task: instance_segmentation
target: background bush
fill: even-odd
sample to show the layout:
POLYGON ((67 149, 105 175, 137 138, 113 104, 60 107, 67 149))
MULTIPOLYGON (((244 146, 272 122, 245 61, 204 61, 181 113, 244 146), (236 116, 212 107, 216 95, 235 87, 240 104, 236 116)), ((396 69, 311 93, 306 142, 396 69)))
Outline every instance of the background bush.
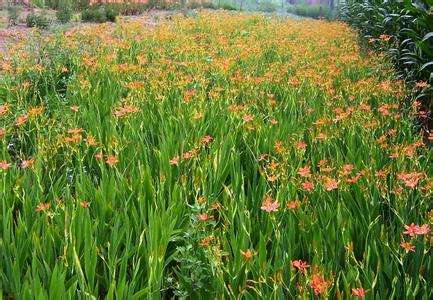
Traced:
POLYGON ((343 7, 342 14, 342 18, 358 30, 361 38, 364 44, 375 49, 387 51, 397 67, 401 75, 409 84, 414 85, 418 82, 423 82, 428 84, 418 84, 417 95, 417 99, 424 99, 423 103, 431 109, 433 96, 431 85, 433 81, 433 0, 413 1, 380 1, 370 0, 356 1, 352 0, 343 7))
POLYGON ((258 9, 263 12, 275 12, 277 8, 276 4, 271 2, 262 2, 261 4, 260 2, 258 9))
POLYGON ((303 4, 299 5, 294 5, 288 8, 287 12, 302 16, 314 18, 329 18, 333 15, 332 14, 328 6, 322 5, 308 5, 303 4))
POLYGON ((15 25, 18 23, 18 19, 20 12, 20 7, 15 5, 10 5, 7 7, 8 15, 8 19, 9 25, 15 25))
POLYGON ((99 6, 93 6, 86 9, 82 12, 82 21, 87 22, 94 22, 101 23, 109 21, 114 23, 119 13, 118 10, 115 6, 105 5, 101 5, 99 6))
POLYGON ((31 12, 33 13, 29 13, 26 18, 26 23, 27 27, 36 27, 40 29, 46 29, 49 27, 50 23, 49 19, 42 13, 35 13, 31 12))
POLYGON ((70 2, 65 0, 66 1, 62 1, 59 5, 59 9, 56 14, 57 18, 61 23, 65 23, 69 22, 72 18, 73 14, 73 10, 70 2))
POLYGON ((225 2, 218 5, 218 7, 219 9, 230 10, 234 11, 239 9, 238 8, 232 4, 227 2, 225 2))

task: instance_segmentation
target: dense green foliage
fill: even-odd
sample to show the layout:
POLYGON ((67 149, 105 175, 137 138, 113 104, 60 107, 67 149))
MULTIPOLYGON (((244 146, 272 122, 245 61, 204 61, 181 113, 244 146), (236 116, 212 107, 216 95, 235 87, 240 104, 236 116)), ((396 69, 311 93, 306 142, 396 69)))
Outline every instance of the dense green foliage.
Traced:
POLYGON ((267 13, 275 12, 277 8, 275 3, 266 1, 264 2, 260 2, 258 6, 258 10, 264 12, 269 12, 267 13))
POLYGON ((0 103, 0 288, 6 299, 168 299, 172 297, 224 299, 271 299, 361 297, 365 294, 372 299, 432 299, 432 235, 433 155, 416 134, 411 118, 416 108, 401 111, 398 104, 404 96, 404 84, 396 79, 384 56, 360 53, 356 33, 344 23, 225 12, 221 13, 200 13, 192 18, 177 16, 154 27, 145 27, 146 18, 83 27, 54 36, 44 36, 34 44, 16 44, 1 62, 0 103))
POLYGON ((424 105, 431 109, 433 106, 433 91, 432 87, 433 81, 433 0, 400 1, 390 0, 350 0, 347 5, 343 8, 343 18, 353 26, 359 30, 360 34, 370 46, 387 51, 393 59, 402 76, 406 81, 414 86, 418 83, 417 89, 418 98, 423 100, 424 105))
POLYGON ((8 15, 8 19, 9 25, 16 25, 18 22, 19 12, 20 14, 21 9, 19 6, 15 5, 8 5, 7 8, 8 15))
POLYGON ((106 21, 114 22, 115 21, 118 14, 118 10, 114 7, 110 5, 96 5, 98 6, 93 6, 86 8, 88 9, 83 10, 81 17, 84 22, 95 22, 99 23, 108 22, 106 21))
POLYGON ((64 0, 60 2, 60 5, 58 10, 56 14, 58 21, 62 22, 60 23, 65 23, 69 22, 72 18, 73 14, 73 10, 71 4, 68 0, 64 0))
POLYGON ((33 13, 29 13, 26 18, 26 23, 27 27, 36 27, 40 29, 47 29, 50 25, 50 20, 42 13, 35 13, 31 12, 33 13))
POLYGON ((333 15, 329 7, 325 5, 311 5, 301 4, 299 5, 293 5, 289 7, 287 11, 294 14, 301 16, 309 17, 314 18, 329 18, 333 15))

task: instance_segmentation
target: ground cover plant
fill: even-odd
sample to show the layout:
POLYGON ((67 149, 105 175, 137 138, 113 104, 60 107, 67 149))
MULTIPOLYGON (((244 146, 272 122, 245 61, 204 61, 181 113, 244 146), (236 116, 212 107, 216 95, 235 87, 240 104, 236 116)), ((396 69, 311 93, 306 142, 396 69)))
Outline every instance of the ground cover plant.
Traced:
POLYGON ((149 29, 141 19, 74 29, 57 36, 45 36, 33 46, 23 41, 2 55, 0 90, 0 287, 3 296, 22 299, 90 298, 127 299, 190 297, 265 299, 360 297, 373 299, 432 298, 433 269, 431 252, 432 192, 432 156, 411 120, 419 108, 417 101, 407 105, 405 85, 397 79, 384 54, 360 52, 356 33, 344 23, 315 20, 295 20, 236 13, 199 13, 195 18, 175 17, 149 29))

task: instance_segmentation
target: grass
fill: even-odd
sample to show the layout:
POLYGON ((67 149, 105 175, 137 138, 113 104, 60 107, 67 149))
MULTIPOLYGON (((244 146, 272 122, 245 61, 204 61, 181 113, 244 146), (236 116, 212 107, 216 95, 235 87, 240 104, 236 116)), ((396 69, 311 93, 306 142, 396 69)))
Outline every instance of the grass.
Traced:
POLYGON ((152 29, 144 28, 140 20, 90 26, 43 39, 35 52, 26 42, 15 46, 1 64, 3 79, 0 88, 0 233, 0 287, 5 298, 92 298, 158 299, 172 297, 270 299, 363 296, 370 298, 432 298, 431 232, 432 154, 422 141, 412 121, 418 107, 405 104, 405 86, 395 79, 385 57, 360 53, 355 32, 343 23, 311 20, 296 20, 219 12, 199 14, 196 18, 175 17, 152 29))

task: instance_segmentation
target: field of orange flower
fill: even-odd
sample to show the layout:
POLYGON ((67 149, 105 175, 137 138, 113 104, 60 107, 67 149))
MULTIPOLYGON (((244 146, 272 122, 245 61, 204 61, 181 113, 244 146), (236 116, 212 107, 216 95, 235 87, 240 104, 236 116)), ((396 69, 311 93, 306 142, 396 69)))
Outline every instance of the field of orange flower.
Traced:
POLYGON ((279 299, 327 297, 384 299, 431 298, 433 271, 430 224, 433 220, 432 198, 432 154, 423 142, 412 119, 419 106, 406 104, 404 84, 396 80, 385 57, 359 51, 356 34, 344 23, 269 17, 248 14, 202 13, 195 18, 175 17, 149 30, 140 20, 77 29, 31 43, 15 44, 0 62, 0 295, 20 299, 145 299, 180 298, 279 299))

